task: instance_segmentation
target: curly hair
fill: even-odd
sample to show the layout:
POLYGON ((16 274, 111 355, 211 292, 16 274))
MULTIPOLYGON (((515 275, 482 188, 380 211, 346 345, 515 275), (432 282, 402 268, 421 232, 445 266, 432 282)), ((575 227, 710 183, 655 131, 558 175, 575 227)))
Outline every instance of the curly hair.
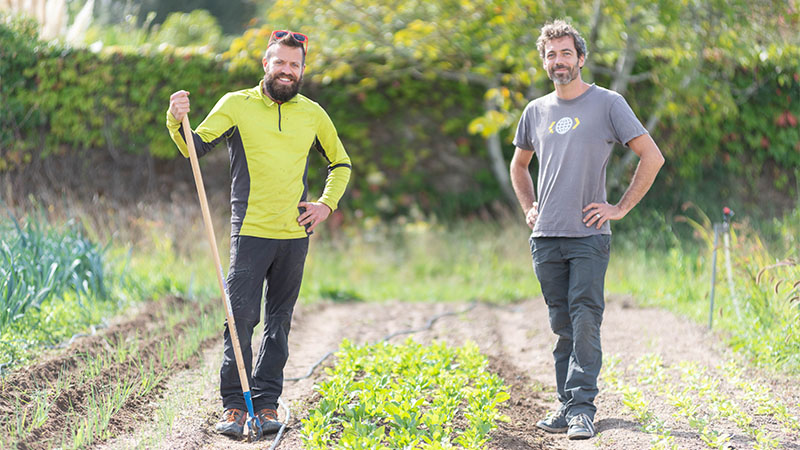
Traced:
POLYGON ((563 20, 558 19, 547 23, 542 27, 540 36, 537 40, 537 48, 542 59, 544 59, 545 46, 549 41, 567 36, 572 37, 578 58, 588 54, 585 40, 575 28, 563 20))
POLYGON ((267 48, 265 52, 265 56, 269 56, 269 51, 272 46, 276 44, 282 45, 294 48, 298 48, 298 47, 302 49, 302 61, 305 65, 306 51, 305 47, 302 42, 298 41, 293 37, 291 33, 287 33, 286 35, 281 38, 270 37, 267 48))

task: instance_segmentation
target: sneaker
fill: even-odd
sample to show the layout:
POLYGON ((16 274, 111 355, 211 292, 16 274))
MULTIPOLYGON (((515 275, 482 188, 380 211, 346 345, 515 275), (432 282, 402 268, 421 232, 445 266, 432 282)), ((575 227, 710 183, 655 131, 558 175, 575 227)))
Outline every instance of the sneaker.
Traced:
POLYGON ((277 411, 275 409, 267 408, 262 409, 256 414, 258 418, 262 428, 262 434, 266 434, 275 433, 280 429, 283 424, 278 421, 277 411))
POLYGON ((567 433, 567 437, 571 440, 588 439, 594 436, 595 430, 592 420, 585 414, 579 414, 573 417, 569 421, 569 425, 567 433))
POLYGON ((551 433, 562 433, 567 431, 568 425, 566 418, 566 408, 562 405, 558 410, 550 413, 546 418, 539 420, 536 424, 537 427, 551 433))
POLYGON ((244 426, 247 417, 245 411, 233 408, 229 408, 224 411, 220 420, 215 427, 217 433, 237 438, 242 438, 244 426))

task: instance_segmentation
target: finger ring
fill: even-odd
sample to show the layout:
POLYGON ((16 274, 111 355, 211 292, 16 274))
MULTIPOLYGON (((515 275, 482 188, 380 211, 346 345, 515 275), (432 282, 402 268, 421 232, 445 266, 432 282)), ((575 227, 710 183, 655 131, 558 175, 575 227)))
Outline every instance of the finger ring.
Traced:
POLYGON ((602 218, 600 217, 602 216, 598 213, 594 215, 596 216, 595 217, 598 219, 602 218))

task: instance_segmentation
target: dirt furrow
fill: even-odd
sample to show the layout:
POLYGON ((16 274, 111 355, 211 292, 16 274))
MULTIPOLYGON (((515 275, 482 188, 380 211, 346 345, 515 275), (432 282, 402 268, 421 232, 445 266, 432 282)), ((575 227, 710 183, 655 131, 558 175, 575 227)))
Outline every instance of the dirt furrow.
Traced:
MULTIPOLYGON (((601 392, 597 399, 597 438, 581 442, 569 442, 564 435, 549 435, 535 428, 535 422, 556 405, 551 349, 555 339, 549 328, 546 307, 540 298, 505 306, 478 304, 461 314, 441 316, 430 329, 414 334, 412 338, 425 344, 438 339, 457 346, 471 340, 489 357, 489 369, 501 375, 510 389, 511 399, 503 405, 503 412, 511 419, 493 432, 489 450, 556 449, 649 449, 653 436, 644 432, 618 394, 601 380, 601 392)), ((681 386, 680 368, 689 363, 706 369, 708 375, 722 380, 721 389, 755 419, 753 423, 767 431, 786 449, 799 450, 797 430, 788 430, 745 398, 741 389, 732 383, 722 364, 733 356, 718 336, 691 322, 661 310, 634 308, 631 299, 613 296, 608 302, 602 333, 605 354, 618 356, 624 382, 645 390, 653 411, 669 426, 676 443, 687 450, 707 447, 684 419, 678 418, 664 396, 658 397, 655 387, 637 380, 638 359, 645 355, 659 355, 673 385, 681 386)), ((95 447, 104 449, 155 448, 174 449, 243 449, 268 448, 271 442, 248 443, 213 434, 213 428, 221 409, 217 383, 221 354, 221 338, 204 349, 201 358, 165 379, 154 395, 141 402, 129 402, 115 417, 111 429, 117 437, 95 447)), ((344 337, 358 343, 373 343, 394 332, 423 327, 432 317, 469 308, 471 304, 417 303, 390 302, 386 303, 331 303, 297 306, 290 338, 290 357, 285 372, 287 378, 303 376, 326 352, 336 349, 344 337)), ((312 386, 324 376, 321 367, 308 379, 286 382, 282 399, 291 409, 292 419, 278 449, 303 449, 299 422, 316 400, 312 386)), ((783 376, 745 369, 740 378, 765 387, 796 417, 800 408, 800 389, 783 376)), ((124 340, 134 336, 146 343, 163 336, 163 327, 158 325, 161 315, 152 311, 108 330, 105 339, 124 340)), ((38 381, 55 373, 40 364, 8 377, 3 390, 2 413, 15 414, 13 398, 21 398, 38 381)), ((96 338, 86 338, 53 359, 53 367, 65 367, 65 363, 86 354, 96 338)), ((752 447, 754 443, 731 423, 721 420, 712 421, 716 430, 732 434, 735 447, 752 447)), ((76 401, 80 386, 75 390, 65 402, 76 401)), ((45 448, 27 443, 22 448, 45 448)), ((393 342, 405 339, 406 335, 394 337, 393 342)))
POLYGON ((92 403, 99 403, 101 398, 111 398, 114 388, 121 379, 131 392, 122 402, 117 413, 110 417, 106 430, 110 435, 131 432, 151 409, 155 398, 164 387, 156 385, 146 392, 138 389, 144 382, 140 375, 150 367, 161 368, 164 378, 196 363, 197 357, 181 361, 159 352, 157 344, 170 338, 193 322, 193 318, 175 324, 172 330, 166 330, 163 324, 166 311, 175 308, 198 308, 184 299, 175 297, 167 297, 158 302, 148 302, 129 319, 121 319, 94 335, 76 338, 65 349, 45 353, 33 364, 12 373, 4 379, 0 391, 0 407, 3 428, 14 427, 21 417, 27 425, 37 408, 33 396, 49 398, 49 402, 41 403, 50 405, 40 425, 13 443, 18 449, 50 449, 72 440, 70 427, 79 426, 89 429, 92 422, 86 419, 92 403))

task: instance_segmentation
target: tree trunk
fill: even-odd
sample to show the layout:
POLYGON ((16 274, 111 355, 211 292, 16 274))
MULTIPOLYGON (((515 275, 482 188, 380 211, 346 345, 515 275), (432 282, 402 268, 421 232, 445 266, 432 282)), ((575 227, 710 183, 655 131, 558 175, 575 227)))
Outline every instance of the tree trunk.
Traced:
POLYGON ((639 49, 638 42, 638 37, 636 33, 636 24, 639 20, 639 16, 634 16, 626 19, 626 28, 627 36, 625 49, 618 60, 611 89, 623 95, 624 95, 630 81, 633 69, 639 49))
MULTIPOLYGON (((626 19, 626 24, 627 36, 625 49, 618 59, 611 87, 612 90, 624 95, 630 81, 637 54, 639 50, 635 28, 635 24, 639 19, 637 15, 626 19)), ((607 184, 611 190, 625 185, 629 180, 623 178, 623 175, 628 172, 629 167, 633 164, 637 155, 632 151, 625 146, 626 153, 621 160, 611 171, 612 176, 607 179, 607 184)), ((660 107, 658 107, 652 118, 658 120, 660 107)))
MULTIPOLYGON (((588 39, 586 43, 587 45, 587 53, 597 54, 599 35, 599 29, 602 24, 603 15, 602 12, 602 0, 594 0, 593 5, 593 10, 588 39)), ((591 56, 587 54, 585 60, 584 68, 587 70, 582 75, 583 80, 590 83, 594 82, 594 75, 596 68, 595 60, 591 56)))
MULTIPOLYGON (((496 131, 487 137, 487 148, 489 156, 491 169, 500 188, 510 206, 515 207, 518 203, 510 181, 510 168, 503 155, 502 144, 499 134, 496 131)), ((485 99, 485 107, 486 111, 494 111, 498 110, 497 100, 491 96, 485 99)), ((494 85, 491 87, 495 88, 498 86, 494 85)))
POLYGON ((509 173, 510 169, 503 156, 501 140, 498 133, 492 133, 487 139, 487 144, 492 170, 499 185, 509 205, 513 207, 517 205, 517 199, 511 185, 509 173))

